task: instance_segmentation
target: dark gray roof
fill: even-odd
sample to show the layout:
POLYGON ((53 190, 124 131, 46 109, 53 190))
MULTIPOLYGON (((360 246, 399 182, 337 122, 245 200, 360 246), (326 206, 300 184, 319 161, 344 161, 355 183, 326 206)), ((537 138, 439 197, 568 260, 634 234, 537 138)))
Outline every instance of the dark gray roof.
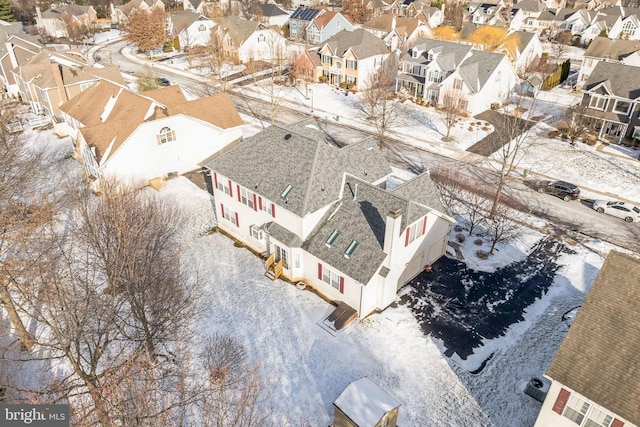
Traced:
POLYGON ((584 54, 585 57, 589 57, 611 59, 620 61, 632 53, 640 51, 640 41, 622 40, 611 40, 605 37, 595 37, 589 45, 584 54))
POLYGON ((276 204, 301 217, 328 205, 337 199, 344 171, 372 182, 381 179, 390 173, 390 167, 379 151, 376 143, 371 139, 361 141, 340 149, 330 145, 325 141, 325 137, 313 119, 307 119, 300 122, 285 126, 273 125, 240 144, 218 158, 205 162, 203 165, 228 177, 276 204), (280 196, 289 185, 293 186, 285 199, 280 196))
MULTIPOLYGON (((335 202, 303 244, 303 249, 362 284, 367 284, 380 267, 387 255, 384 251, 385 223, 387 214, 392 211, 399 211, 403 214, 400 229, 402 233, 406 227, 431 211, 428 207, 423 206, 405 197, 402 190, 388 191, 346 174, 342 199, 335 202), (357 241, 358 245, 354 252, 347 258, 344 253, 353 241, 357 241), (335 230, 341 232, 331 246, 327 246, 327 240, 335 230)), ((426 197, 431 200, 437 199, 437 189, 431 187, 436 193, 426 197)), ((431 181, 426 173, 419 178, 431 181)), ((411 189, 407 188, 406 193, 412 194, 411 189)))
POLYGON ((266 3, 259 3, 258 6, 261 10, 262 15, 265 17, 275 17, 277 16, 288 15, 288 13, 276 4, 266 3))
POLYGON ((598 86, 603 85, 614 95, 623 98, 634 100, 640 97, 640 67, 630 66, 615 62, 611 62, 599 61, 586 82, 584 88, 585 91, 591 91, 598 86))
MULTIPOLYGON (((440 197, 439 192, 435 184, 427 171, 417 177, 391 190, 392 193, 396 195, 428 207, 441 213, 447 214, 447 210, 442 203, 440 197)), ((418 216, 409 215, 409 223, 411 223, 423 215, 422 213, 418 216)))
POLYGON ((545 8, 545 4, 542 2, 538 0, 523 0, 516 3, 515 7, 522 10, 542 12, 545 8))
POLYGON ((637 376, 640 370, 640 288, 637 281, 640 276, 640 260, 612 250, 608 255, 567 334, 546 373, 551 378, 569 387, 583 396, 635 425, 640 425, 640 383, 637 376))
POLYGON ((270 222, 265 225, 265 231, 274 238, 285 245, 291 248, 297 248, 301 247, 302 242, 299 236, 285 228, 275 222, 270 222))
POLYGON ((325 42, 334 54, 340 57, 344 55, 347 50, 352 49, 355 55, 358 59, 362 59, 381 54, 389 54, 390 50, 383 41, 366 30, 362 29, 358 29, 353 31, 349 31, 343 30, 334 35, 325 42))

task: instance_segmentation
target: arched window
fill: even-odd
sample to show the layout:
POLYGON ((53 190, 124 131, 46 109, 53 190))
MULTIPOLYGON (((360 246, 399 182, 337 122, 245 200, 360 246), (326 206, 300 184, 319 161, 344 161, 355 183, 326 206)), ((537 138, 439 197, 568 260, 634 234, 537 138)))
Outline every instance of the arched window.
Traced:
POLYGON ((260 34, 258 37, 258 42, 261 43, 259 42, 263 42, 265 41, 265 37, 264 34, 260 34))
POLYGON ((199 31, 202 32, 206 31, 206 26, 203 24, 201 24, 198 28, 199 31))
POLYGON ((157 135, 159 145, 160 144, 162 144, 170 142, 175 140, 175 131, 173 131, 168 127, 163 127, 160 131, 160 135, 157 135))

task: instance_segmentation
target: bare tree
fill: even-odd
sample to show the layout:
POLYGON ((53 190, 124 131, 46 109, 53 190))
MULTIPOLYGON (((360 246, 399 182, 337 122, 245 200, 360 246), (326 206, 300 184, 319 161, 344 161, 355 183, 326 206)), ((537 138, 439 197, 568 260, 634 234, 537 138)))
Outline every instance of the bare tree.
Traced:
POLYGON ((265 41, 267 48, 262 54, 266 54, 270 66, 267 72, 269 77, 257 79, 257 74, 253 72, 256 84, 268 97, 270 122, 274 124, 279 110, 284 100, 284 84, 286 79, 283 73, 284 67, 288 61, 286 53, 286 48, 281 44, 279 35, 273 32, 268 32, 265 37, 265 41))
POLYGON ((154 49, 160 48, 166 40, 166 13, 159 7, 155 7, 151 13, 143 11, 134 11, 122 28, 125 40, 133 44, 142 51, 148 51, 152 54, 154 49))
POLYGON ((223 93, 228 90, 228 80, 227 65, 224 48, 225 33, 219 26, 211 28, 209 42, 204 48, 205 61, 210 67, 215 80, 212 82, 207 82, 207 88, 206 92, 212 94, 216 91, 213 90, 217 85, 223 93))
POLYGON ((444 24, 452 27, 459 31, 462 27, 465 8, 465 2, 461 0, 451 0, 445 2, 446 4, 444 15, 444 24))
POLYGON ((571 145, 575 145, 575 141, 579 138, 584 136, 589 129, 589 123, 586 115, 586 111, 589 105, 585 102, 579 102, 569 107, 566 111, 566 127, 560 130, 569 137, 570 143, 571 145))
POLYGON ((201 362, 208 379, 208 394, 201 404, 201 414, 203 424, 208 426, 229 427, 257 427, 270 425, 268 418, 271 412, 268 402, 269 393, 260 375, 259 367, 249 362, 244 347, 232 336, 216 334, 206 338, 204 348, 201 354, 201 362))
POLYGON ((388 130, 398 125, 402 116, 401 105, 394 100, 395 68, 391 57, 381 65, 376 72, 372 73, 367 79, 365 83, 365 87, 362 91, 360 108, 363 112, 368 120, 375 124, 379 140, 379 145, 382 150, 385 146, 385 135, 388 130))
POLYGON ((497 244, 502 243, 508 243, 522 234, 522 227, 517 220, 517 212, 509 209, 506 205, 500 203, 492 217, 486 219, 485 224, 487 231, 487 235, 490 240, 490 247, 489 254, 493 254, 497 244))
POLYGON ((440 109, 443 114, 442 118, 446 127, 447 131, 443 141, 450 141, 450 132, 460 116, 460 114, 463 109, 462 107, 466 100, 466 98, 462 92, 450 86, 449 88, 445 89, 442 95, 443 102, 440 106, 440 109))
POLYGON ((367 10, 365 2, 362 0, 342 0, 342 6, 341 13, 347 16, 352 19, 352 21, 358 24, 362 24, 366 22, 370 19, 371 15, 369 11, 367 10))

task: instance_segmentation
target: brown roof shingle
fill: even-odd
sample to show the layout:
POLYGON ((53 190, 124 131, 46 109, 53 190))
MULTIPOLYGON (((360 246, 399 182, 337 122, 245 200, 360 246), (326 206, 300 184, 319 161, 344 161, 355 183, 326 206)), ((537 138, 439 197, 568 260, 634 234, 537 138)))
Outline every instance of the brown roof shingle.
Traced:
POLYGON ((628 255, 615 251, 611 251, 605 261, 573 323, 547 371, 546 375, 568 387, 590 400, 632 423, 640 426, 640 382, 637 377, 640 369, 640 260, 628 255))

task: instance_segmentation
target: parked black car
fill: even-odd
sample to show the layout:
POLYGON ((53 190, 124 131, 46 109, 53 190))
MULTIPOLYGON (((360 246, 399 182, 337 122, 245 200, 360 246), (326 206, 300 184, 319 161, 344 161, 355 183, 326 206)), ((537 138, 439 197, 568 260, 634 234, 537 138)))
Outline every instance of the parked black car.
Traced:
POLYGON ((156 79, 158 85, 163 86, 170 86, 170 81, 167 79, 163 77, 156 79))
POLYGON ((529 185, 537 191, 541 193, 545 193, 554 195, 566 201, 577 200, 580 196, 580 189, 576 185, 562 181, 552 181, 544 180, 542 181, 537 181, 529 182, 529 185))

